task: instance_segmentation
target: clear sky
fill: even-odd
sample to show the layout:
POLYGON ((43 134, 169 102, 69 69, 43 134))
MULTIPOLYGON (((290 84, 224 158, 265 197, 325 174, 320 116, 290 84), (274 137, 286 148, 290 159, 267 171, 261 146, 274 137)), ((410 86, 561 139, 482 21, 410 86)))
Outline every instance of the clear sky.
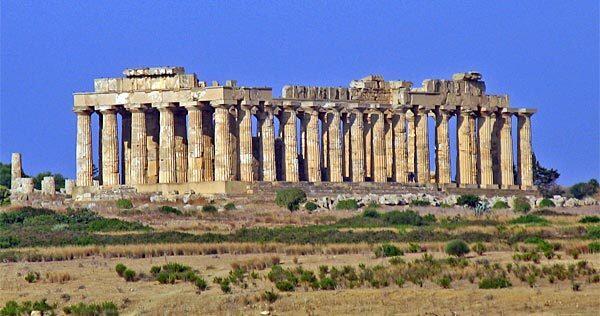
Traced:
POLYGON ((556 168, 561 172, 560 184, 569 184, 600 176, 599 51, 599 10, 597 1, 397 1, 257 1, 139 1, 1 1, 0 161, 9 163, 11 151, 23 153, 25 171, 31 174, 47 170, 75 177, 75 116, 72 112, 72 92, 93 91, 93 78, 121 76, 123 68, 139 66, 180 65, 207 81, 234 79, 241 85, 272 86, 276 96, 284 84, 328 85, 346 86, 349 81, 377 72, 389 80, 411 80, 418 86, 425 78, 448 78, 455 72, 474 70, 482 72, 489 93, 509 93, 513 107, 538 107, 539 113, 533 116, 533 144, 536 154, 543 165, 556 168))

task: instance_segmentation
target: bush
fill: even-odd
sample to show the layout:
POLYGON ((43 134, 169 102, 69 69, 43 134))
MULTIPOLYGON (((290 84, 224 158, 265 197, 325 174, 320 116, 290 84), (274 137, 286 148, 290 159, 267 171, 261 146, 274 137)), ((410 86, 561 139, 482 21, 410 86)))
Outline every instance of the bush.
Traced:
POLYGON ((274 303, 279 297, 279 295, 273 291, 272 290, 268 290, 264 292, 262 296, 263 299, 270 303, 274 303))
POLYGON ((230 203, 225 204, 223 208, 225 209, 223 210, 230 211, 235 210, 236 208, 235 204, 232 202, 228 202, 230 203))
POLYGON ((211 213, 215 214, 218 210, 217 209, 214 205, 209 204, 202 206, 202 212, 211 213))
POLYGON ((306 202, 306 193, 300 189, 296 188, 290 188, 288 189, 281 189, 276 192, 276 197, 275 201, 278 206, 287 208, 289 211, 293 211, 298 210, 300 204, 306 202))
POLYGON ((540 201, 539 206, 541 208, 555 207, 556 206, 554 202, 548 198, 544 198, 540 201))
POLYGON ((531 210, 531 206, 528 199, 523 197, 516 197, 514 201, 513 210, 517 212, 526 213, 530 211, 531 210))
POLYGON ((535 215, 528 214, 528 215, 519 216, 519 217, 514 219, 509 222, 512 224, 548 224, 548 220, 542 217, 535 215))
POLYGON ((275 285, 278 290, 285 292, 294 291, 295 287, 290 281, 286 280, 276 281, 275 285))
POLYGON ((207 284, 206 280, 201 277, 197 277, 195 280, 195 285, 199 291, 203 291, 207 289, 208 288, 208 284, 207 284))
POLYGON ((178 209, 174 207, 168 206, 161 206, 159 210, 161 213, 178 215, 179 216, 184 214, 178 209))
POLYGON ((498 200, 493 204, 492 209, 508 209, 509 207, 508 203, 504 201, 500 200, 498 200))
POLYGON ((574 197, 578 199, 582 199, 587 196, 591 196, 597 193, 598 191, 599 185, 597 180, 593 179, 586 183, 578 183, 572 186, 569 190, 571 194, 574 197))
POLYGON ((29 283, 35 283, 39 278, 39 273, 30 272, 29 271, 25 277, 25 280, 29 283))
POLYGON ((161 271, 161 267, 159 266, 152 266, 150 270, 150 272, 151 274, 156 276, 161 271))
POLYGON ((477 196, 468 194, 469 195, 461 195, 457 200, 457 205, 466 206, 467 206, 471 208, 475 208, 481 199, 477 196))
POLYGON ((313 202, 307 202, 306 204, 305 202, 304 208, 308 211, 313 211, 317 209, 318 207, 318 205, 313 202))
POLYGON ((479 281, 479 289, 494 289, 507 288, 512 286, 511 282, 505 277, 497 276, 499 277, 485 277, 479 281))
POLYGON ((0 206, 9 205, 10 203, 10 189, 7 188, 7 187, 0 185, 0 206))
POLYGON ((487 250, 484 244, 480 242, 479 242, 474 245, 473 245, 472 249, 479 255, 481 256, 487 250))
POLYGON ((446 289, 450 288, 450 287, 452 280, 450 276, 448 275, 444 275, 444 276, 440 278, 437 280, 437 284, 441 287, 446 289))
POLYGON ((374 209, 365 209, 363 212, 363 217, 368 218, 378 218, 380 217, 380 213, 374 209))
POLYGON ((355 210, 359 208, 358 203, 355 199, 348 199, 346 200, 341 200, 337 202, 336 209, 339 210, 355 210))
POLYGON ((425 199, 414 199, 416 200, 412 200, 409 204, 411 206, 430 206, 431 204, 429 200, 425 199))
POLYGON ((376 257, 391 257, 400 256, 404 254, 399 248, 391 244, 383 244, 375 249, 375 253, 376 257))
POLYGON ((470 252, 470 250, 467 244, 462 240, 452 240, 446 244, 445 251, 447 254, 459 257, 461 257, 470 252))
POLYGON ((115 267, 115 269, 117 273, 120 277, 123 277, 124 273, 127 269, 127 268, 124 264, 120 263, 118 263, 115 267))
POLYGON ((56 308, 56 304, 50 306, 46 301, 46 299, 43 299, 39 301, 25 301, 20 304, 15 301, 8 301, 2 309, 0 309, 0 316, 11 316, 30 315, 32 311, 40 311, 44 315, 55 315, 54 309, 56 308))
POLYGON ((116 201, 116 206, 121 209, 129 209, 133 208, 133 205, 131 200, 127 199, 120 199, 116 201))
POLYGON ((600 239, 600 226, 590 226, 586 228, 586 237, 589 239, 600 239))
POLYGON ((410 210, 404 211, 393 211, 382 214, 382 218, 385 223, 393 225, 404 225, 421 226, 426 225, 432 221, 435 221, 435 217, 427 216, 427 218, 420 216, 417 212, 410 210))
POLYGON ((326 278, 322 278, 319 283, 319 287, 324 290, 334 290, 336 286, 336 281, 329 277, 324 277, 326 278))
POLYGON ((588 244, 588 249, 590 253, 600 253, 600 242, 592 242, 588 244))
POLYGON ((113 303, 109 301, 99 304, 88 304, 81 302, 78 304, 73 305, 64 307, 63 310, 66 314, 71 314, 81 316, 93 316, 98 315, 109 316, 118 315, 118 307, 113 303))
POLYGON ((135 280, 136 272, 130 269, 126 269, 123 273, 123 278, 128 282, 134 281, 135 280))
POLYGON ((220 288, 222 292, 226 294, 231 292, 231 288, 229 279, 225 279, 220 282, 220 288))
POLYGON ((584 216, 578 221, 581 223, 600 223, 600 217, 595 215, 591 216, 584 216))

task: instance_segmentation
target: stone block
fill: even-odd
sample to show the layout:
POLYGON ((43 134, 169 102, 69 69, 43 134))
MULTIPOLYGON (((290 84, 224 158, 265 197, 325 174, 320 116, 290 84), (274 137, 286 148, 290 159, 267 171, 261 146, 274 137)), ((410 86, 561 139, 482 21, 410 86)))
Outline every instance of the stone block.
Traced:
POLYGON ((55 181, 54 177, 50 176, 46 177, 44 177, 41 184, 41 188, 42 194, 49 195, 55 195, 56 192, 55 187, 55 181))
POLYGON ((34 192, 34 182, 32 178, 20 178, 19 181, 19 192, 23 193, 24 194, 29 194, 34 192))
POLYGON ((71 179, 66 179, 65 182, 65 193, 68 195, 72 195, 75 185, 75 181, 71 179))

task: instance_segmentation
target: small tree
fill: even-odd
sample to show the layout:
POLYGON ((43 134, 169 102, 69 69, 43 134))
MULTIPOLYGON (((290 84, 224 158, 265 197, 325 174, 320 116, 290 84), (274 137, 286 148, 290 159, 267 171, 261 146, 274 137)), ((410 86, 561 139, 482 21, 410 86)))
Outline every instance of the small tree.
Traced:
POLYGON ((452 240, 446 244, 445 250, 447 254, 459 257, 461 257, 470 252, 469 246, 462 240, 452 240))
POLYGON ((534 183, 538 188, 539 192, 545 197, 551 197, 555 195, 560 195, 564 193, 560 186, 556 185, 556 180, 559 178, 560 174, 556 169, 549 169, 542 166, 536 158, 534 153, 532 157, 533 163, 533 177, 534 183))
POLYGON ((292 211, 298 210, 300 204, 306 201, 306 193, 300 189, 296 188, 291 188, 289 189, 281 189, 276 192, 276 197, 275 201, 278 206, 285 207, 289 210, 292 211))
POLYGON ((467 206, 473 208, 477 207, 478 203, 480 202, 480 198, 478 196, 469 194, 467 195, 461 195, 457 200, 457 204, 463 206, 467 206))
POLYGON ((582 199, 587 196, 591 196, 597 193, 599 188, 598 180, 594 179, 590 179, 587 183, 581 182, 583 183, 578 183, 572 186, 569 190, 571 194, 574 197, 578 199, 582 199))
POLYGON ((513 209, 517 212, 526 213, 530 211, 531 210, 531 206, 528 199, 523 197, 517 197, 514 201, 513 209))

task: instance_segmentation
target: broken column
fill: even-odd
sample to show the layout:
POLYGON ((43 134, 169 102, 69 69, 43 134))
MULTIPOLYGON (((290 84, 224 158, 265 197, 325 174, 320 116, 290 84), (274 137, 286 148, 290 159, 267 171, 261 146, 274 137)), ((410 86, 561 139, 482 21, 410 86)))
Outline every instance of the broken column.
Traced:
POLYGON ((53 176, 46 176, 48 177, 44 177, 41 183, 41 190, 42 194, 54 196, 56 191, 55 188, 55 180, 53 176))
POLYGON ((12 153, 11 162, 11 185, 10 189, 15 190, 19 188, 19 182, 23 175, 22 166, 22 158, 20 153, 12 153))
POLYGON ((75 185, 75 181, 70 179, 65 179, 65 194, 70 195, 72 195, 74 190, 75 185))

